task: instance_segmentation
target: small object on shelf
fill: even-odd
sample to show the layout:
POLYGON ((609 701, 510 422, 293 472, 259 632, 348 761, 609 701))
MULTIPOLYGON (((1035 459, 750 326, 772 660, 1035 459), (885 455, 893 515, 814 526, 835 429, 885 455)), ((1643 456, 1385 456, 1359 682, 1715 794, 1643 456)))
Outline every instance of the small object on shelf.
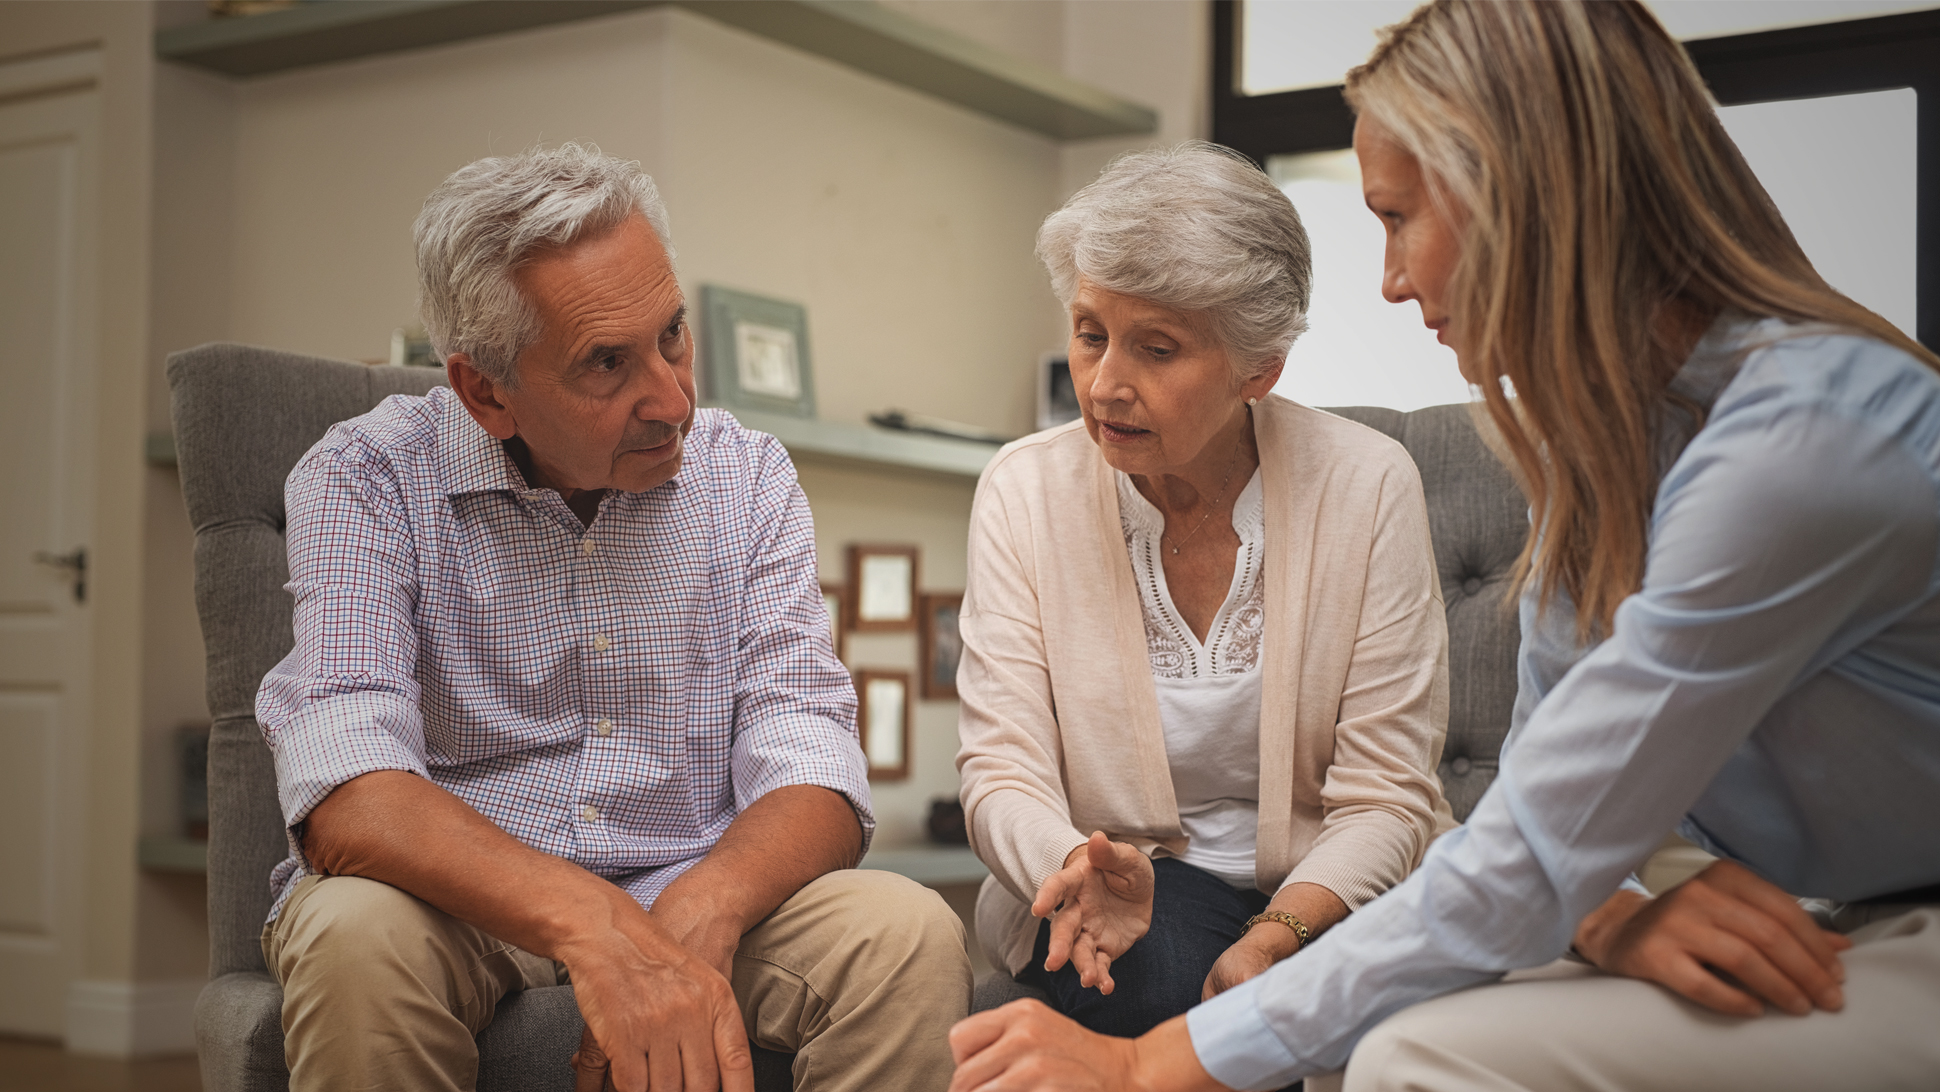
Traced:
POLYGON ((918 547, 911 545, 852 545, 848 547, 847 568, 848 609, 844 623, 848 632, 887 632, 908 630, 916 627, 918 547))
POLYGON ((924 700, 954 700, 958 698, 956 680, 963 649, 959 626, 963 593, 927 594, 921 597, 920 647, 921 695, 924 700))
POLYGON ((1079 401, 1071 375, 1067 352, 1050 352, 1040 356, 1037 385, 1037 428, 1041 431, 1078 419, 1082 415, 1079 401))
POLYGON ((966 816, 960 800, 949 797, 938 797, 931 800, 929 814, 926 825, 931 842, 942 845, 968 845, 966 816))
POLYGON ((861 743, 868 765, 869 780, 904 780, 910 776, 911 724, 910 677, 907 672, 864 669, 855 673, 861 743))
POLYGON ((894 408, 867 417, 870 423, 882 428, 1000 446, 1016 439, 979 426, 932 417, 894 408))
POLYGON ((432 347, 427 333, 421 326, 395 328, 392 334, 390 345, 389 363, 393 366, 440 367, 439 363, 433 360, 432 347))
POLYGON ((713 285, 702 285, 702 345, 708 398, 732 410, 743 409, 808 418, 816 416, 805 307, 713 285))

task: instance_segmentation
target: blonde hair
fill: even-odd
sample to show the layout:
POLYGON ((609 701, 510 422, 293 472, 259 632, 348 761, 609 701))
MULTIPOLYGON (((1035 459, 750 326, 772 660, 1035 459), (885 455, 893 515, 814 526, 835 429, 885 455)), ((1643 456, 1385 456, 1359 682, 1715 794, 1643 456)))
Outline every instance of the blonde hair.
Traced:
POLYGON ((1609 633, 1618 604, 1641 586, 1657 483, 1652 444, 1683 349, 1664 336, 1678 310, 1704 319, 1729 311, 1839 327, 1892 344, 1940 370, 1940 360, 1882 318, 1835 291, 1819 276, 1720 123, 1694 64, 1649 12, 1634 0, 1433 0, 1387 31, 1369 60, 1346 77, 1348 102, 1417 159, 1437 198, 1460 209, 1460 257, 1449 282, 1448 311, 1461 331, 1465 369, 1482 390, 1488 421, 1531 497, 1532 527, 1516 569, 1516 588, 1534 579, 1544 604, 1560 589, 1575 603, 1579 637, 1609 633))

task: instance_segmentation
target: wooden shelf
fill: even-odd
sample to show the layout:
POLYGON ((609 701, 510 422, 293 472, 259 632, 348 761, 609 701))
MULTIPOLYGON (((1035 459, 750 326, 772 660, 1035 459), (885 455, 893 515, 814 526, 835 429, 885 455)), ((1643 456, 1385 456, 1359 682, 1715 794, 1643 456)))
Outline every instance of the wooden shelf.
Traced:
POLYGON ((234 76, 251 76, 470 39, 656 6, 674 5, 1059 140, 1154 133, 1159 119, 1153 110, 867 0, 330 0, 249 17, 207 20, 158 31, 155 41, 156 56, 234 76))
POLYGON ((206 841, 177 836, 146 836, 138 841, 138 862, 141 868, 150 871, 184 874, 206 874, 208 846, 206 841))
POLYGON ((897 873, 927 886, 942 886, 960 884, 980 884, 990 872, 969 847, 932 845, 891 849, 872 849, 860 867, 897 873))
POLYGON ((775 436, 798 462, 805 459, 880 468, 911 470, 975 479, 998 451, 996 445, 914 434, 735 409, 734 416, 746 427, 775 436))

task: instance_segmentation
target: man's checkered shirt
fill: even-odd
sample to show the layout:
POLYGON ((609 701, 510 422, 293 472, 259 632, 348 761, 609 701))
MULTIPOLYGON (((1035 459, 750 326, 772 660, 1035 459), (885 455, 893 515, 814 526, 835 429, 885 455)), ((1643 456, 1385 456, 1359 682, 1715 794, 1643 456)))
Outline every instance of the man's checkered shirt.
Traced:
MULTIPOLYGON (((423 398, 392 396, 369 414, 337 425, 295 467, 285 488, 296 647, 262 682, 255 708, 276 762, 281 808, 292 830, 337 786, 371 770, 410 770, 449 790, 520 841, 613 880, 645 905, 711 848, 740 810, 778 786, 819 785, 844 794, 862 821, 865 850, 874 826, 849 674, 834 656, 817 576, 812 519, 786 453, 774 438, 745 430, 725 411, 699 410, 676 478, 644 493, 609 492, 586 528, 553 490, 528 488, 514 461, 444 387, 423 398)), ((273 872, 273 918, 306 866, 293 833, 290 857, 273 872)))

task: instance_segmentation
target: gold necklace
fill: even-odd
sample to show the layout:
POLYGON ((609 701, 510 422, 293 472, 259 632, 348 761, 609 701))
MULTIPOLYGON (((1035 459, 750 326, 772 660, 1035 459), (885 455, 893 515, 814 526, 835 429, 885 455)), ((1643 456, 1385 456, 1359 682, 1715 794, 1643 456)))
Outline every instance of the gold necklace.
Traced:
MULTIPOLYGON (((1180 553, 1181 547, 1199 532, 1216 511, 1236 469, 1238 457, 1243 447, 1244 439, 1243 434, 1240 443, 1236 445, 1234 453, 1229 463, 1229 468, 1218 493, 1209 506, 1207 512, 1193 529, 1182 539, 1177 540, 1171 548, 1171 553, 1176 556, 1180 553)), ((1162 545, 1165 537, 1162 533, 1162 545)))

